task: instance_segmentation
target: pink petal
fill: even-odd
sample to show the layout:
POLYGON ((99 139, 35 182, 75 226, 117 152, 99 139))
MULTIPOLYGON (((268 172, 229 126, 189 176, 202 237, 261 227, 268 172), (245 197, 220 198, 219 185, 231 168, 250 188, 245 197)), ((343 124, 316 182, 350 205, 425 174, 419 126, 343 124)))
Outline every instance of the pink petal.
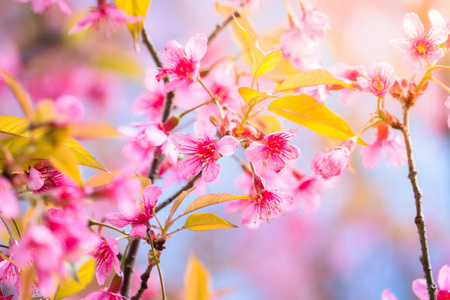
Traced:
POLYGON ((413 281, 412 285, 412 289, 415 295, 421 300, 428 300, 428 292, 427 288, 426 281, 425 279, 417 279, 413 281))
POLYGON ((397 296, 396 298, 393 293, 389 290, 387 289, 383 291, 381 298, 383 300, 397 300, 397 296))
POLYGON ((309 195, 305 195, 305 193, 301 199, 302 206, 302 210, 307 214, 309 215, 314 214, 317 210, 320 204, 320 195, 316 193, 310 193, 309 195))
POLYGON ((351 106, 355 105, 359 100, 360 98, 360 92, 358 91, 353 91, 349 89, 343 89, 340 93, 340 94, 337 100, 339 103, 351 106))
POLYGON ((64 0, 57 0, 57 3, 59 7, 62 12, 68 15, 72 15, 72 11, 70 7, 66 1, 64 0))
POLYGON ((444 104, 445 104, 446 108, 449 109, 450 109, 450 96, 448 97, 447 98, 444 104))
POLYGON ((249 202, 250 204, 246 207, 242 213, 242 224, 245 225, 250 225, 256 222, 257 224, 258 220, 256 206, 253 202, 249 202))
POLYGON ((206 182, 210 182, 214 181, 217 177, 219 173, 220 169, 220 164, 219 164, 214 160, 206 164, 205 168, 203 171, 202 176, 204 181, 206 182))
POLYGON ((366 78, 360 77, 358 77, 357 80, 359 86, 364 89, 368 87, 369 86, 369 82, 366 78))
POLYGON ((44 180, 41 176, 41 173, 34 168, 31 168, 29 172, 30 173, 27 184, 27 188, 34 191, 39 190, 44 184, 44 180))
POLYGON ((169 93, 169 92, 173 91, 182 85, 185 81, 184 79, 176 79, 171 81, 164 86, 164 91, 165 93, 169 93))
POLYGON ((156 203, 158 199, 162 193, 162 189, 158 186, 154 185, 150 185, 146 187, 143 192, 143 200, 145 201, 145 205, 149 207, 153 207, 156 203))
POLYGON ((74 26, 71 28, 68 34, 71 35, 72 35, 81 31, 87 28, 92 24, 97 21, 101 18, 101 13, 98 11, 97 10, 90 12, 88 15, 81 20, 74 26))
POLYGON ((121 9, 116 6, 111 5, 107 5, 104 9, 106 14, 110 17, 115 21, 119 23, 136 23, 141 22, 142 18, 138 16, 131 16, 121 9))
POLYGON ((151 125, 145 129, 145 134, 147 138, 147 140, 151 146, 159 146, 163 144, 168 138, 167 134, 156 126, 155 125, 151 125))
POLYGON ((39 269, 38 272, 38 283, 40 292, 45 296, 51 296, 55 291, 57 287, 57 281, 55 276, 52 271, 39 269))
POLYGON ((206 52, 207 48, 207 39, 204 35, 198 34, 197 34, 189 40, 186 45, 186 48, 190 50, 191 55, 191 59, 194 61, 198 61, 202 59, 206 52))
POLYGON ((448 265, 444 265, 440 270, 438 276, 438 280, 439 288, 442 290, 449 291, 450 289, 450 268, 448 265))
POLYGON ((404 19, 404 26, 405 30, 408 35, 415 36, 422 35, 424 31, 424 27, 419 18, 414 12, 410 13, 407 13, 404 19))
POLYGON ((426 64, 425 66, 426 61, 423 59, 415 55, 406 55, 402 60, 402 62, 405 68, 413 72, 420 72, 426 70, 426 64))
POLYGON ((106 219, 114 226, 120 228, 121 228, 129 224, 130 224, 130 222, 126 216, 122 214, 112 213, 107 215, 106 214, 106 219))
POLYGON ((138 224, 134 226, 130 232, 130 236, 134 237, 138 237, 145 238, 146 236, 147 230, 147 226, 143 224, 138 224))
POLYGON ((217 146, 219 153, 224 156, 229 156, 233 155, 240 144, 239 140, 234 137, 230 136, 225 136, 218 142, 217 146))
POLYGON ((194 134, 190 133, 185 134, 181 133, 173 133, 172 136, 172 141, 176 148, 182 152, 184 154, 195 154, 197 151, 197 138, 194 134))
POLYGON ((261 159, 263 155, 266 148, 266 146, 261 144, 257 142, 254 142, 250 144, 250 145, 245 151, 246 158, 251 162, 255 162, 261 159))
POLYGON ((202 169, 202 164, 200 164, 198 160, 196 156, 185 159, 181 163, 180 161, 180 165, 178 169, 178 173, 181 179, 186 180, 187 180, 197 175, 202 169))
POLYGON ((446 42, 448 38, 449 33, 449 29, 447 28, 445 24, 437 26, 434 26, 430 31, 430 38, 434 43, 438 45, 446 42))
POLYGON ((391 44, 396 48, 402 52, 406 54, 409 54, 411 50, 411 45, 410 45, 408 40, 404 38, 400 37, 393 40, 390 40, 391 44))
POLYGON ((382 144, 379 142, 375 142, 370 146, 363 146, 360 151, 360 153, 362 156, 362 164, 365 168, 370 169, 371 169, 378 165, 379 160, 381 159, 382 151, 382 144))
POLYGON ((208 138, 211 139, 215 136, 217 131, 214 125, 210 122, 207 120, 199 120, 194 123, 194 132, 199 138, 204 139, 208 138))
POLYGON ((430 21, 433 26, 446 25, 446 23, 443 17, 439 11, 433 9, 429 11, 429 17, 430 21))
POLYGON ((396 167, 399 167, 405 164, 407 160, 407 156, 405 144, 403 138, 400 136, 395 136, 393 140, 384 144, 384 148, 386 156, 386 160, 396 167))
POLYGON ((113 238, 105 237, 105 241, 106 243, 113 253, 117 255, 118 253, 118 242, 117 240, 113 238))

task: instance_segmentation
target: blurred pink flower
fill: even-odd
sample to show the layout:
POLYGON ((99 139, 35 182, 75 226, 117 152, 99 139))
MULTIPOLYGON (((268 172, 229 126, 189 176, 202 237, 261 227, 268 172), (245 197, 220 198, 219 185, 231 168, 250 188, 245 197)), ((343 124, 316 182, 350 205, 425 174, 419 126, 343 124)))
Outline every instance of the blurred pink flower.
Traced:
POLYGON ((397 300, 397 298, 390 290, 386 289, 382 292, 381 299, 382 300, 397 300))
POLYGON ((407 36, 405 37, 400 37, 394 40, 391 40, 391 43, 406 55, 403 60, 404 67, 413 72, 422 71, 427 67, 444 56, 444 50, 439 46, 447 41, 449 33, 448 28, 442 24, 433 26, 428 33, 424 33, 424 27, 418 16, 413 12, 411 13, 407 13, 404 20, 404 26, 407 36))
POLYGON ((343 63, 339 63, 330 67, 329 70, 331 74, 342 81, 352 85, 356 90, 352 90, 347 88, 341 89, 340 94, 337 101, 343 104, 351 106, 356 104, 360 98, 360 92, 361 88, 355 84, 357 82, 357 78, 363 75, 365 71, 364 67, 360 65, 356 66, 348 65, 343 63))
POLYGON ((14 296, 14 294, 13 294, 6 296, 1 286, 0 287, 0 300, 12 300, 14 296))
POLYGON ((312 214, 316 212, 320 204, 321 191, 324 186, 324 182, 322 178, 314 174, 305 174, 297 170, 293 170, 293 176, 296 180, 293 186, 291 191, 293 195, 294 199, 294 206, 296 207, 300 204, 303 211, 307 214, 312 214))
POLYGON ((142 115, 148 115, 152 119, 160 119, 162 114, 163 106, 166 94, 164 91, 164 85, 162 82, 158 82, 155 78, 157 71, 152 69, 152 70, 146 70, 145 85, 146 92, 138 96, 131 108, 131 111, 137 114, 142 115))
POLYGON ((95 259, 96 263, 96 277, 99 285, 103 285, 111 270, 112 265, 117 275, 121 276, 121 271, 118 258, 117 259, 118 249, 118 243, 116 239, 106 237, 101 243, 91 254, 95 259))
POLYGON ((137 204, 135 201, 130 201, 130 212, 134 209, 134 213, 121 214, 113 213, 106 216, 107 220, 114 226, 121 228, 127 225, 131 224, 132 228, 129 236, 136 237, 140 237, 145 238, 146 236, 147 229, 149 226, 149 220, 154 217, 154 211, 157 201, 159 197, 162 193, 162 189, 155 185, 150 185, 145 188, 143 192, 142 199, 139 199, 137 204))
MULTIPOLYGON (((447 109, 450 109, 450 96, 446 99, 445 103, 444 103, 447 109)), ((448 117, 448 126, 450 129, 450 114, 448 117)))
POLYGON ((55 3, 57 4, 62 12, 68 15, 72 15, 72 11, 70 7, 65 0, 14 0, 17 2, 26 3, 31 2, 31 6, 33 11, 36 13, 43 13, 46 9, 49 6, 55 3))
POLYGON ((168 76, 172 80, 164 86, 164 91, 169 92, 174 90, 186 82, 196 81, 199 74, 200 61, 205 54, 207 49, 207 38, 201 34, 197 34, 189 40, 185 47, 173 40, 169 41, 165 48, 164 58, 166 68, 162 68, 156 76, 158 81, 168 76))
POLYGON ((69 95, 65 95, 60 97, 55 100, 54 104, 58 119, 57 122, 60 126, 76 123, 81 123, 84 115, 84 107, 81 101, 77 98, 73 96, 69 95))
POLYGON ((389 125, 384 123, 377 126, 377 135, 371 138, 370 143, 372 144, 369 146, 364 146, 360 149, 360 153, 362 156, 362 164, 366 169, 371 169, 378 165, 380 159, 381 159, 382 154, 383 147, 386 155, 386 160, 396 167, 399 167, 406 163, 407 159, 407 155, 404 140, 401 136, 395 135, 392 132, 389 125))
POLYGON ((300 4, 302 9, 303 15, 301 21, 300 21, 306 33, 313 39, 322 38, 326 33, 329 28, 329 20, 328 16, 314 8, 313 8, 311 4, 306 1, 302 1, 300 4))
POLYGON ((95 30, 101 35, 110 36, 111 32, 115 29, 116 24, 136 23, 141 21, 143 19, 141 17, 128 15, 126 12, 114 5, 108 4, 107 4, 105 0, 99 2, 99 4, 97 8, 91 10, 91 12, 74 26, 70 29, 69 34, 70 35, 77 33, 89 27, 91 27, 95 30))
MULTIPOLYGON (((438 276, 438 284, 439 286, 437 290, 437 300, 445 300, 450 299, 450 268, 448 265, 444 265, 440 270, 438 276)), ((429 300, 426 279, 415 279, 412 284, 412 289, 415 295, 421 300, 429 300)))
POLYGON ((356 145, 356 141, 353 139, 348 139, 340 146, 334 148, 330 150, 326 153, 320 152, 315 155, 311 163, 311 169, 318 175, 322 176, 322 178, 327 179, 331 177, 337 176, 341 174, 347 170, 350 160, 351 154, 354 149, 356 145))
POLYGON ((121 300, 123 299, 122 295, 118 292, 111 292, 106 289, 104 290, 102 290, 90 293, 85 297, 82 299, 80 300, 121 300))
POLYGON ((388 62, 378 62, 370 66, 369 69, 367 78, 362 77, 358 77, 357 81, 359 85, 365 92, 369 92, 373 94, 378 97, 383 97, 395 83, 395 78, 393 69, 392 65, 388 62))
POLYGON ((206 164, 202 174, 204 181, 211 182, 216 179, 220 170, 220 165, 216 161, 221 155, 225 156, 229 156, 233 155, 240 143, 237 139, 231 136, 226 136, 219 140, 218 142, 217 139, 211 140, 216 134, 216 128, 208 121, 205 120, 195 121, 194 128, 194 134, 188 133, 187 134, 177 133, 173 133, 173 142, 176 148, 183 154, 191 156, 183 160, 180 164, 179 171, 179 175, 182 179, 187 180, 197 175, 201 171, 204 164, 206 164))
MULTIPOLYGON (((20 291, 21 275, 19 268, 13 263, 7 260, 0 257, 0 282, 6 282, 7 284, 14 285, 17 292, 18 294, 20 291)), ((14 257, 13 255, 9 255, 9 259, 13 260, 14 262, 14 257)))
POLYGON ((298 27, 294 26, 286 31, 282 36, 280 40, 280 49, 282 52, 284 57, 295 67, 301 69, 310 69, 309 67, 310 63, 308 58, 314 54, 318 50, 320 46, 318 40, 314 40, 309 37, 303 28, 298 27))
POLYGON ((246 149, 245 154, 248 161, 255 162, 262 159, 268 167, 278 173, 284 168, 287 160, 299 158, 300 152, 299 148, 290 144, 290 140, 295 136, 289 132, 281 131, 276 132, 273 132, 267 135, 259 142, 254 142, 246 149))
POLYGON ((44 192, 50 190, 57 188, 63 184, 63 175, 57 170, 46 160, 42 160, 35 164, 33 168, 30 168, 28 181, 26 187, 36 193, 44 192))
POLYGON ((14 191, 10 182, 4 177, 0 175, 0 214, 12 218, 19 216, 20 212, 19 204, 14 191))

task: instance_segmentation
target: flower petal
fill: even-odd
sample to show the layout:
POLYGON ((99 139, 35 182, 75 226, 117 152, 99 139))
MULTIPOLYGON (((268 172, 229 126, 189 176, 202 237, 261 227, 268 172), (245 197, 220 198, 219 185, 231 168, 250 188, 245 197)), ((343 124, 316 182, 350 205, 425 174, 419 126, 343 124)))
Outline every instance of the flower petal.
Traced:
POLYGON ((381 159, 382 151, 382 144, 379 142, 375 142, 370 146, 364 146, 360 149, 360 153, 362 156, 362 166, 368 169, 371 169, 378 165, 379 160, 381 159))
POLYGON ((255 162, 261 159, 263 156, 265 152, 266 146, 263 145, 257 142, 254 142, 250 144, 250 146, 246 149, 245 153, 247 160, 249 160, 251 162, 255 162))
POLYGON ((412 285, 412 289, 415 295, 421 300, 428 300, 428 293, 426 281, 425 279, 417 279, 413 281, 412 285))
POLYGON ((438 280, 439 288, 442 290, 449 291, 450 289, 450 268, 448 265, 444 265, 440 270, 438 276, 438 280))
POLYGON ((145 238, 146 236, 147 230, 147 226, 143 224, 135 224, 137 225, 133 226, 131 231, 130 232, 130 236, 134 237, 138 237, 145 238))
POLYGON ((234 137, 230 136, 225 136, 218 142, 217 146, 219 153, 224 156, 230 156, 234 154, 240 143, 239 140, 234 137))
POLYGON ((212 123, 207 120, 199 120, 194 123, 194 134, 198 136, 199 138, 204 139, 208 138, 211 139, 215 136, 217 131, 215 127, 212 123))
POLYGON ((415 36, 422 35, 424 31, 424 27, 416 13, 412 12, 411 13, 407 13, 404 19, 404 28, 408 35, 415 36))
POLYGON ((220 164, 213 160, 206 164, 205 168, 203 171, 202 176, 204 181, 206 182, 210 182, 214 181, 217 177, 220 171, 220 164))
POLYGON ((191 55, 191 59, 194 61, 198 61, 202 59, 206 52, 207 48, 207 39, 204 35, 198 34, 197 34, 191 38, 186 44, 186 48, 189 49, 191 55))

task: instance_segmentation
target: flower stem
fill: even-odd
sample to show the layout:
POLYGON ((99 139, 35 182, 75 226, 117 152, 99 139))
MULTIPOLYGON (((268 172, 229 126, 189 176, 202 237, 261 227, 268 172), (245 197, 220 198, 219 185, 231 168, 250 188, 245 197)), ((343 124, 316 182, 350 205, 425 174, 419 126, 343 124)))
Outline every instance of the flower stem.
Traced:
POLYGON ((162 295, 162 300, 166 300, 166 297, 164 284, 163 280, 162 275, 159 264, 158 259, 155 252, 153 244, 153 241, 151 237, 151 235, 148 230, 147 233, 147 235, 151 246, 152 256, 157 268, 160 280, 162 295))
POLYGON ((94 221, 95 220, 89 219, 89 226, 91 226, 95 225, 104 227, 115 230, 116 231, 128 236, 130 234, 128 234, 123 230, 121 230, 113 226, 106 224, 94 221))
POLYGON ((436 300, 436 286, 433 280, 432 270, 428 248, 424 216, 422 204, 422 192, 419 187, 417 177, 418 172, 416 169, 413 155, 412 144, 409 125, 409 112, 410 106, 404 104, 403 111, 403 124, 401 131, 404 137, 407 152, 409 171, 408 177, 411 183, 413 189, 416 208, 416 214, 415 221, 418 231, 421 248, 421 252, 420 261, 422 265, 427 285, 428 292, 430 300, 436 300))
POLYGON ((429 77, 431 78, 429 79, 433 81, 443 88, 446 92, 450 93, 450 88, 443 83, 437 79, 433 77, 429 77))
POLYGON ((18 234, 19 238, 22 238, 21 233, 16 222, 14 218, 12 218, 12 221, 18 234))
POLYGON ((224 118, 224 113, 222 108, 218 102, 216 98, 212 93, 206 86, 200 78, 197 79, 197 80, 207 92, 211 98, 211 100, 217 107, 219 111, 221 119, 223 120, 224 118))

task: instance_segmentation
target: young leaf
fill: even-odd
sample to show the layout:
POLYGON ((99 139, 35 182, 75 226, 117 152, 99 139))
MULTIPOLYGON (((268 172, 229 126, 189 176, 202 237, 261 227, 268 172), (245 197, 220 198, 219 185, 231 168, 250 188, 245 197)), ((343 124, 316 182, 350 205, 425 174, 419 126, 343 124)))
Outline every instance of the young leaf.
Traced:
POLYGON ((82 182, 80 171, 79 172, 77 161, 75 157, 67 146, 62 145, 53 150, 50 154, 48 158, 51 164, 62 173, 64 173, 72 179, 81 186, 82 182))
POLYGON ((93 168, 105 171, 106 169, 87 151, 78 141, 71 137, 69 137, 65 142, 64 140, 64 145, 70 148, 71 151, 79 163, 79 164, 93 168))
POLYGON ((98 138, 120 137, 121 135, 112 125, 105 123, 85 123, 83 124, 76 124, 70 126, 70 135, 77 139, 81 139, 98 138))
POLYGON ((28 136, 27 130, 29 125, 29 121, 26 119, 20 118, 13 116, 0 116, 0 133, 2 133, 16 136, 23 137, 28 136))
POLYGON ((192 192, 195 188, 195 187, 183 192, 182 192, 179 196, 175 202, 173 204, 170 211, 167 221, 170 221, 173 216, 182 202, 188 194, 192 192))
POLYGON ((109 172, 105 171, 95 175, 87 180, 86 179, 85 185, 94 188, 96 188, 107 185, 108 184, 114 179, 114 173, 118 173, 116 172, 109 172))
POLYGON ((195 231, 202 231, 214 229, 220 229, 233 228, 231 227, 237 228, 237 226, 232 224, 216 215, 212 213, 194 213, 185 220, 184 228, 195 231))
POLYGON ((239 93, 246 103, 248 103, 253 100, 253 101, 257 101, 256 102, 264 98, 276 98, 276 96, 272 96, 264 92, 265 93, 261 93, 251 88, 245 87, 240 87, 238 90, 239 93))
POLYGON ((28 95, 18 82, 10 75, 6 72, 4 70, 0 69, 0 76, 10 88, 18 102, 26 118, 31 119, 33 116, 33 110, 31 102, 28 95))
POLYGON ((281 84, 276 91, 281 92, 288 90, 311 86, 319 85, 324 84, 334 84, 343 86, 353 90, 355 89, 349 85, 345 83, 340 81, 334 77, 327 71, 323 69, 318 69, 316 70, 312 70, 298 73, 289 77, 281 83, 281 84))
POLYGON ((74 294, 84 289, 86 285, 90 283, 94 275, 95 271, 95 260, 91 259, 84 263, 78 271, 76 276, 79 280, 78 282, 73 278, 70 275, 63 279, 55 296, 54 299, 62 299, 74 294))
POLYGON ((211 299, 210 297, 209 286, 210 276, 208 270, 200 263, 194 254, 190 259, 188 266, 184 275, 184 300, 207 300, 211 299))
POLYGON ((280 61, 282 56, 282 54, 280 50, 274 50, 269 52, 268 52, 261 63, 257 68, 256 74, 253 76, 257 77, 265 73, 272 71, 280 61))
POLYGON ((138 16, 142 17, 142 21, 134 24, 128 23, 127 22, 127 26, 132 35, 133 39, 136 49, 139 49, 139 44, 140 36, 143 26, 143 21, 146 15, 151 0, 115 0, 117 7, 121 8, 128 14, 132 16, 138 16))
POLYGON ((252 201, 253 199, 247 196, 238 196, 227 193, 219 193, 217 194, 207 194, 200 197, 192 201, 186 209, 185 208, 184 214, 190 213, 191 212, 208 206, 225 202, 233 200, 242 199, 246 199, 252 201))
POLYGON ((273 112, 289 120, 304 126, 320 134, 334 138, 343 140, 355 136, 355 134, 347 123, 339 116, 333 112, 323 104, 319 104, 315 98, 302 94, 301 95, 281 97, 275 100, 269 105, 268 109, 273 112))

